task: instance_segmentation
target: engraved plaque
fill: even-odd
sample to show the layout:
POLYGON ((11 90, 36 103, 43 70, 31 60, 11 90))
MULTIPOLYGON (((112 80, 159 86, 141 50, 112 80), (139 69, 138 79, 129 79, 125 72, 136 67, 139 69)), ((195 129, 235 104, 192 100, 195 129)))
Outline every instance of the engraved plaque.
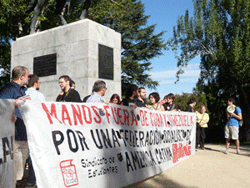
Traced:
POLYGON ((33 73, 35 74, 39 77, 49 76, 52 75, 56 75, 57 71, 56 72, 57 55, 55 52, 54 54, 44 55, 45 56, 34 57, 33 68, 33 73))
POLYGON ((112 80, 114 79, 114 67, 113 52, 113 48, 112 48, 99 44, 99 74, 99 78, 102 78, 112 80))

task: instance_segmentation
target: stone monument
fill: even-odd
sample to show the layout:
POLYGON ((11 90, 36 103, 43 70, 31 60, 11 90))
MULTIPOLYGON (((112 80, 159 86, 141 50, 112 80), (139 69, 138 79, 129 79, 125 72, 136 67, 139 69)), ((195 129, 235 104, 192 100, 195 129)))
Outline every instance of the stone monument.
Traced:
POLYGON ((11 57, 11 69, 19 65, 27 67, 31 74, 37 74, 40 79, 40 90, 45 96, 47 101, 54 101, 61 90, 58 83, 58 78, 62 75, 68 75, 76 82, 76 89, 82 98, 91 93, 93 84, 97 80, 105 80, 108 89, 103 99, 107 102, 113 93, 118 93, 121 97, 121 35, 113 30, 109 28, 88 19, 84 19, 79 21, 23 37, 17 39, 16 41, 12 42, 11 57))

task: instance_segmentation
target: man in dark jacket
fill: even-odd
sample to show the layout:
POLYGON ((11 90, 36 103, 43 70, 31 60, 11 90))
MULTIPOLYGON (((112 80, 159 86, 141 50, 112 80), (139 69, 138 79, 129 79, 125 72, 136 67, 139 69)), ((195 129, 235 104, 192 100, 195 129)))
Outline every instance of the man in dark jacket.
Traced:
MULTIPOLYGON (((13 153, 14 153, 14 161, 15 171, 14 173, 15 177, 15 181, 20 180, 22 179, 24 171, 25 162, 27 158, 28 151, 28 147, 27 138, 26 128, 19 110, 17 108, 15 111, 16 118, 15 125, 15 137, 13 153)), ((12 71, 12 81, 1 89, 0 92, 0 99, 16 99, 20 98, 25 95, 25 91, 28 89, 24 86, 28 84, 29 77, 29 72, 27 68, 22 66, 16 66, 12 71)))

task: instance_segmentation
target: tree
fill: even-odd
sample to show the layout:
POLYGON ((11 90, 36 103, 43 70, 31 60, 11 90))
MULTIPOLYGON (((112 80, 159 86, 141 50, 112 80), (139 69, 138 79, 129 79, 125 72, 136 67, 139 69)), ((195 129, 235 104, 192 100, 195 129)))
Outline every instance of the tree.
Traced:
MULTIPOLYGON (((144 6, 141 1, 135 0, 94 0, 88 14, 88 18, 113 29, 122 34, 122 91, 124 92, 129 84, 135 83, 141 86, 146 86, 150 88, 155 88, 158 84, 158 82, 152 80, 147 72, 152 68, 150 60, 151 60, 155 57, 162 55, 162 51, 167 48, 162 38, 164 31, 158 34, 154 34, 155 25, 147 26, 147 20, 149 17, 144 14, 144 6)), ((15 37, 19 37, 25 35, 29 32, 29 27, 32 15, 25 15, 24 12, 29 1, 22 0, 23 6, 15 9, 21 10, 20 15, 21 20, 15 17, 15 21, 11 23, 16 26, 20 21, 22 27, 22 31, 17 27, 9 29, 11 35, 6 35, 5 45, 11 40, 15 40, 15 37), (12 38, 12 33, 14 34, 12 38)), ((53 19, 55 16, 54 12, 55 8, 55 3, 53 0, 49 0, 39 18, 38 30, 45 30, 54 27, 60 24, 58 19, 53 19)), ((79 19, 84 1, 81 4, 79 0, 71 0, 69 4, 66 5, 63 13, 65 18, 68 23, 78 20, 79 19)), ((18 5, 14 5, 5 5, 5 10, 14 7, 18 7, 18 5)), ((6 2, 17 2, 13 0, 2 0, 6 2)), ((7 16, 3 15, 4 18, 7 22, 7 16)), ((12 11, 14 17, 14 11, 12 11)))
POLYGON ((6 84, 10 79, 10 72, 11 52, 11 42, 17 38, 28 34, 29 23, 29 19, 25 13, 26 4, 28 4, 29 0, 20 0, 16 1, 12 0, 0 0, 0 8, 1 6, 0 13, 0 68, 4 70, 2 71, 0 75, 1 78, 0 83, 0 88, 6 84))
POLYGON ((197 102, 195 107, 194 110, 194 111, 198 111, 200 112, 201 105, 203 105, 207 106, 206 98, 204 94, 199 94, 195 92, 193 93, 182 93, 181 95, 177 94, 175 96, 175 101, 176 105, 178 105, 181 111, 186 111, 187 104, 188 102, 191 98, 195 98, 197 102))
POLYGON ((250 0, 237 0, 233 1, 229 0, 194 0, 194 16, 190 18, 188 10, 187 9, 185 16, 178 17, 177 24, 177 30, 174 26, 174 36, 168 41, 168 45, 174 50, 182 50, 178 57, 179 75, 184 72, 184 68, 190 60, 199 55, 201 59, 201 76, 197 86, 198 91, 206 93, 208 104, 210 109, 217 110, 214 115, 219 118, 216 120, 221 125, 215 125, 218 126, 225 125, 225 121, 222 115, 218 117, 219 111, 225 113, 225 104, 229 96, 239 100, 243 112, 244 124, 244 132, 247 133, 243 136, 245 140, 249 129, 250 119, 249 115, 250 111, 249 105, 250 95, 249 89, 250 87, 250 60, 250 34, 249 30, 250 26, 250 13, 249 15, 250 4, 250 0), (216 109, 215 105, 216 105, 221 109, 216 109), (221 100, 221 104, 217 103, 221 100))

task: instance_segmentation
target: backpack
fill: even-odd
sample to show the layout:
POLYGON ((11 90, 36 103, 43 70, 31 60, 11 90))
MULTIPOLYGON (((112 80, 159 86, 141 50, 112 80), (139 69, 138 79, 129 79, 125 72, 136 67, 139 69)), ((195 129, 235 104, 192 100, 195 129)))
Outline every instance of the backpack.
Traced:
MULTIPOLYGON (((239 127, 242 127, 243 125, 243 116, 241 120, 238 120, 237 118, 239 125, 239 127)), ((236 110, 235 108, 235 112, 238 116, 238 114, 236 110)))

